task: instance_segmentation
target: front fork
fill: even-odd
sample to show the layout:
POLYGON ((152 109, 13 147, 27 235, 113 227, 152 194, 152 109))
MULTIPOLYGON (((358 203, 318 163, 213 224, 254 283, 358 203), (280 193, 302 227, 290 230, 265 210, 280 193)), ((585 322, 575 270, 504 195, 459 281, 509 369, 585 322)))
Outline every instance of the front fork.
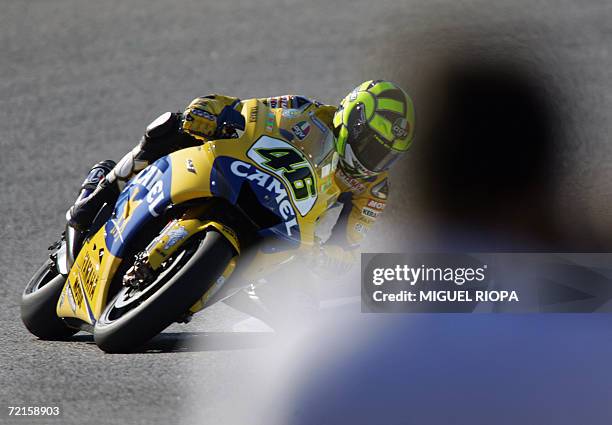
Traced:
POLYGON ((71 268, 81 248, 86 236, 85 232, 78 230, 67 224, 65 230, 65 265, 66 275, 71 268))

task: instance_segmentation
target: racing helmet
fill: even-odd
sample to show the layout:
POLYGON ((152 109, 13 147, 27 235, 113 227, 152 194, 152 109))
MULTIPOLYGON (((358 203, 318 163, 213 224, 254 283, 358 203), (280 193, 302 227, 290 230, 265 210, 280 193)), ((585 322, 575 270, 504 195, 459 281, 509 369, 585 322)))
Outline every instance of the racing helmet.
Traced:
POLYGON ((410 147, 413 138, 415 117, 413 103, 409 96, 396 84, 382 80, 371 80, 363 83, 350 92, 342 101, 333 118, 334 131, 336 135, 336 149, 340 157, 342 168, 354 177, 367 177, 376 175, 389 169, 392 164, 410 147))

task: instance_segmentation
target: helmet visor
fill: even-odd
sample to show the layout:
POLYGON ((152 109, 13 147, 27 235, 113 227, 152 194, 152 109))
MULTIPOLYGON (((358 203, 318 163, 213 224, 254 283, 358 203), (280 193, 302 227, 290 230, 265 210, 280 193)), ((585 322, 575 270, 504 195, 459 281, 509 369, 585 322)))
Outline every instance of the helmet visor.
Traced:
POLYGON ((388 170, 395 161, 400 157, 403 152, 398 151, 383 143, 383 141, 371 131, 366 130, 359 136, 358 140, 353 140, 349 135, 348 143, 355 157, 363 167, 374 173, 382 172, 388 170))

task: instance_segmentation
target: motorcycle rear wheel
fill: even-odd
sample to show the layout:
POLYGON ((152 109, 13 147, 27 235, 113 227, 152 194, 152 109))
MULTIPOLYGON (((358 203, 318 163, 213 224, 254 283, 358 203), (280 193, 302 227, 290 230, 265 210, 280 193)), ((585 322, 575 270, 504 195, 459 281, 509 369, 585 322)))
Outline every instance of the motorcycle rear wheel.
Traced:
POLYGON ((220 233, 210 230, 202 239, 187 243, 175 257, 170 266, 156 277, 154 281, 138 292, 132 288, 124 287, 107 305, 94 327, 94 339, 99 348, 110 353, 130 352, 136 350, 175 321, 190 309, 216 281, 222 274, 234 255, 233 247, 220 233))

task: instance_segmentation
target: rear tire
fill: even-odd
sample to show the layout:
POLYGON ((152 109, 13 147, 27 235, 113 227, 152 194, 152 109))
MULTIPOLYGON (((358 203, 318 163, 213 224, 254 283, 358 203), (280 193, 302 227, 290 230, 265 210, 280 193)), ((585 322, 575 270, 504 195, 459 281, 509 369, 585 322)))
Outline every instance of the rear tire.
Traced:
POLYGON ((181 267, 174 275, 166 276, 162 272, 150 286, 161 285, 143 301, 132 307, 125 307, 125 288, 121 290, 108 304, 94 327, 94 339, 99 348, 109 353, 130 352, 141 346, 174 322, 202 297, 206 290, 213 285, 226 268, 234 254, 233 247, 222 235, 215 231, 208 231, 203 239, 195 242, 191 246, 186 242, 184 251, 188 258, 184 258, 181 267))
POLYGON ((31 333, 40 338, 46 340, 60 340, 65 339, 75 334, 78 330, 69 327, 57 316, 56 311, 57 304, 66 280, 66 277, 58 273, 53 262, 49 260, 39 268, 27 285, 22 295, 21 304, 21 318, 25 326, 31 333))

